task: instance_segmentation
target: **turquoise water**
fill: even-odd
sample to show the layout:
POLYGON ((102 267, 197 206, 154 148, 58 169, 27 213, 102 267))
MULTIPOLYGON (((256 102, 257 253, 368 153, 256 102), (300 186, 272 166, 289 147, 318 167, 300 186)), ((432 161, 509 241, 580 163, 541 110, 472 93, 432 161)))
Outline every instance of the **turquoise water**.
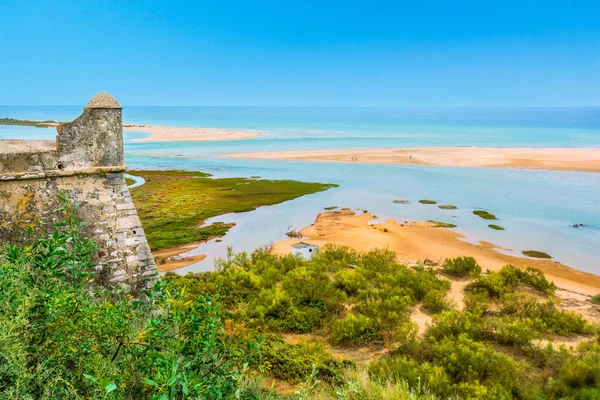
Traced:
MULTIPOLYGON (((247 213, 217 217, 213 220, 238 223, 221 243, 211 242, 192 251, 209 254, 207 260, 185 270, 209 270, 214 257, 224 255, 228 245, 237 250, 249 250, 283 238, 288 225, 300 228, 312 223, 317 213, 328 206, 368 209, 383 219, 414 220, 433 219, 455 223, 469 241, 486 240, 519 253, 526 248, 546 251, 558 260, 581 270, 600 273, 600 174, 499 169, 455 168, 232 159, 218 157, 222 154, 250 151, 305 149, 428 146, 465 146, 600 147, 600 108, 439 109, 407 108, 210 108, 188 107, 129 107, 124 110, 125 123, 235 128, 258 130, 264 135, 256 139, 225 142, 193 143, 126 143, 126 161, 131 168, 179 168, 209 172, 217 176, 260 176, 271 179, 291 179, 337 183, 339 188, 247 213), (494 231, 486 226, 490 223, 471 214, 475 208, 483 208, 499 216, 497 224, 505 227, 506 231, 494 231), (458 206, 459 210, 442 210, 417 203, 420 198, 458 206), (411 205, 393 204, 393 199, 408 199, 411 205), (587 224, 585 228, 572 228, 575 223, 587 224)), ((79 115, 80 107, 0 107, 0 117, 69 120, 79 115)), ((0 126, 0 138, 54 139, 55 131, 37 128, 0 126)), ((139 132, 126 134, 126 140, 146 135, 139 132)))

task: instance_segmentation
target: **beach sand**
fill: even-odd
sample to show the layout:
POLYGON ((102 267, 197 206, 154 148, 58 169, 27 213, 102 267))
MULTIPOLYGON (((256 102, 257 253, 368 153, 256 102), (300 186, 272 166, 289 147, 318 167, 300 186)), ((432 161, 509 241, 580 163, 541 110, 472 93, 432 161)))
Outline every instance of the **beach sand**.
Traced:
POLYGON ((174 127, 145 125, 130 125, 124 125, 124 130, 128 131, 143 132, 149 132, 151 136, 144 138, 133 139, 132 142, 176 142, 199 141, 217 141, 238 140, 255 138, 261 134, 257 132, 229 129, 205 128, 174 127))
MULTIPOLYGON (((418 261, 429 260, 442 263, 445 258, 461 256, 474 256, 484 270, 498 270, 503 266, 509 264, 522 267, 532 266, 540 269, 565 292, 571 294, 563 295, 573 299, 573 307, 581 307, 579 300, 583 301, 600 292, 600 276, 580 271, 553 260, 519 257, 503 254, 493 250, 497 247, 487 241, 474 244, 459 240, 463 235, 448 229, 433 227, 432 223, 420 222, 398 223, 393 219, 372 225, 368 222, 375 217, 370 213, 357 214, 350 210, 320 213, 314 223, 300 232, 306 242, 320 245, 331 243, 347 246, 360 251, 368 251, 378 248, 386 248, 396 253, 400 262, 412 264, 418 261)), ((290 245, 299 241, 297 239, 280 241, 273 245, 272 251, 279 254, 287 254, 291 252, 290 245)), ((459 290, 452 294, 458 304, 462 303, 459 290)))
POLYGON ((225 155, 225 157, 238 158, 308 161, 350 162, 355 163, 378 164, 394 164, 430 166, 468 167, 491 168, 511 168, 568 171, 591 172, 600 172, 600 148, 488 148, 466 147, 441 147, 437 148, 402 148, 368 149, 320 150, 242 153, 225 155))

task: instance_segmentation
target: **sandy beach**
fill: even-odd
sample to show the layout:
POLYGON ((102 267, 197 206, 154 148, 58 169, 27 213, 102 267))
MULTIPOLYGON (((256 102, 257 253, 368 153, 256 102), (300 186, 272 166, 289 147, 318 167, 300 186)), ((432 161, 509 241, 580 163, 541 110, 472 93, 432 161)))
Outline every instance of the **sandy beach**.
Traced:
MULTIPOLYGON (((495 250, 496 246, 485 241, 475 245, 458 239, 464 236, 448 229, 434 227, 432 223, 389 220, 372 225, 368 222, 375 217, 370 213, 356 213, 350 210, 320 213, 314 223, 300 231, 304 242, 322 245, 329 243, 347 246, 360 251, 368 251, 378 248, 387 248, 396 253, 400 261, 409 264, 425 260, 441 262, 446 258, 461 256, 474 256, 484 270, 497 270, 508 264, 524 267, 531 266, 541 269, 550 280, 554 281, 561 289, 560 297, 566 299, 564 305, 585 314, 592 305, 586 299, 600 292, 600 276, 580 271, 550 259, 533 259, 502 254, 495 250)), ((290 245, 299 241, 298 239, 280 241, 273 245, 272 251, 279 254, 288 254, 291 250, 290 245)), ((461 290, 453 291, 452 297, 460 304, 461 290)))
POLYGON ((283 160, 343 162, 374 164, 399 164, 408 165, 462 167, 493 168, 509 168, 589 172, 600 172, 600 148, 487 148, 465 147, 444 147, 442 148, 403 148, 369 149, 319 150, 246 153, 230 154, 224 157, 239 158, 283 160))
POLYGON ((136 125, 128 124, 123 126, 125 131, 146 132, 151 134, 151 136, 144 138, 133 139, 132 142, 181 142, 204 141, 220 141, 250 139, 259 136, 259 132, 228 129, 206 128, 175 127, 146 125, 136 125))

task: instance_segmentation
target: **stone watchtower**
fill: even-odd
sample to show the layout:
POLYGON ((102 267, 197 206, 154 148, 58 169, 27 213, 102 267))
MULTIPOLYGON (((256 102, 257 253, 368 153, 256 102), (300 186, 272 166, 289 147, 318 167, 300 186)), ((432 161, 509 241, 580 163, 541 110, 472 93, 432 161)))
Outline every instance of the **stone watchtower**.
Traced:
POLYGON ((56 142, 46 141, 0 140, 0 241, 12 242, 23 237, 23 233, 28 227, 38 226, 49 233, 59 218, 55 210, 60 206, 59 195, 65 193, 78 204, 78 216, 85 224, 84 233, 98 243, 100 250, 97 256, 98 271, 97 280, 100 284, 120 284, 135 295, 146 286, 148 279, 156 276, 157 270, 124 178, 125 171, 123 145, 122 107, 109 93, 99 93, 89 103, 78 118, 71 122, 58 125, 56 142))

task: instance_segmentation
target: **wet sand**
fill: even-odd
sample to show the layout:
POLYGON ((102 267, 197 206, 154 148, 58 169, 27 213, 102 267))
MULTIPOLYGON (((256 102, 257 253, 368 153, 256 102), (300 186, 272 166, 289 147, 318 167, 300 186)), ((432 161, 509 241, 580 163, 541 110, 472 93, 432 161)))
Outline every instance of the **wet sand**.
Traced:
POLYGON ((600 172, 600 148, 489 148, 467 147, 444 147, 442 148, 403 148, 369 149, 319 150, 243 153, 225 155, 225 157, 236 158, 308 161, 343 162, 373 164, 394 164, 428 166, 468 167, 483 168, 508 168, 588 172, 600 172))
POLYGON ((142 125, 134 125, 128 124, 124 126, 124 130, 128 131, 143 132, 151 133, 151 137, 134 139, 131 142, 181 142, 204 141, 221 141, 250 139, 259 136, 259 132, 228 129, 206 128, 172 127, 164 126, 142 125))

